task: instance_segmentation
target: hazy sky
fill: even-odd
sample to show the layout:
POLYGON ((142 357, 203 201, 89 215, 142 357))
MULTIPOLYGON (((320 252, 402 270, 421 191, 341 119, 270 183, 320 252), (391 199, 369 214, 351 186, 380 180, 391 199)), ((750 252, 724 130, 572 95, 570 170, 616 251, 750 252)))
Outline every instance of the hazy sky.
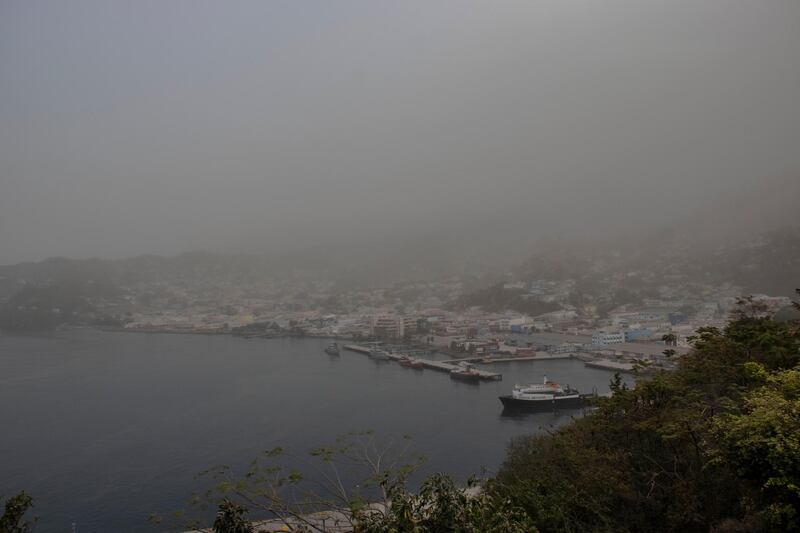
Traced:
POLYGON ((270 1, 264 2, 3 0, 0 4, 0 264, 64 254, 73 257, 173 253, 189 249, 273 248, 406 234, 442 227, 454 232, 473 219, 503 225, 506 213, 531 213, 529 232, 553 235, 578 231, 615 232, 626 227, 652 227, 696 209, 726 191, 757 187, 759 180, 800 178, 800 3, 796 0, 533 1, 270 1))

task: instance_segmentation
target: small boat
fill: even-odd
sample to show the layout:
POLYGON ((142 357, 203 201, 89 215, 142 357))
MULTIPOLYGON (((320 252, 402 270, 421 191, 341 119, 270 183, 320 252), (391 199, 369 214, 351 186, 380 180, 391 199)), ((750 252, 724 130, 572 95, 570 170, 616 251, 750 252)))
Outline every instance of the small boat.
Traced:
POLYGON ((420 360, 411 358, 407 356, 399 358, 399 364, 404 367, 408 368, 417 369, 424 369, 424 364, 420 360))
POLYGON ((339 356, 340 354, 339 348, 337 343, 333 342, 326 347, 324 351, 329 355, 335 356, 339 356))
POLYGON ((390 360, 388 353, 382 350, 378 349, 371 349, 368 356, 374 360, 381 361, 386 361, 390 360))
POLYGON ((470 363, 462 362, 457 365, 459 366, 450 371, 450 378, 456 380, 474 383, 480 382, 482 376, 470 363))
POLYGON ((583 406, 585 402, 584 398, 578 391, 567 386, 563 387, 557 383, 548 382, 546 375, 542 384, 537 384, 522 386, 516 384, 511 395, 502 396, 498 397, 506 409, 524 410, 549 410, 561 408, 577 408, 583 406))

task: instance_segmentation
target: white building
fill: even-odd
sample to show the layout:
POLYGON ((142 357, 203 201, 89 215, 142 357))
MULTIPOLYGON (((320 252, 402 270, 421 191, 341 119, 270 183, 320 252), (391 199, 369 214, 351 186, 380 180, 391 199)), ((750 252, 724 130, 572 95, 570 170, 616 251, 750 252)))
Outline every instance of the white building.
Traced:
POLYGON ((416 317, 410 316, 402 316, 390 314, 380 314, 371 316, 370 327, 370 333, 372 336, 388 338, 401 338, 408 333, 415 333, 417 328, 416 317))
POLYGON ((604 346, 612 344, 620 344, 625 342, 625 336, 623 331, 602 331, 597 331, 592 334, 592 345, 597 346, 604 346))

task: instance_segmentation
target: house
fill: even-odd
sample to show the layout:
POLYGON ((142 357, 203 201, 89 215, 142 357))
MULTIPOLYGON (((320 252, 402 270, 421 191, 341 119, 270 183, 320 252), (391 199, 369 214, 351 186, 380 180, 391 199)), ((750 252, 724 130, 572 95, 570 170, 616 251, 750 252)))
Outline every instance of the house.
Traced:
POLYGON ((597 346, 604 346, 612 344, 620 344, 625 342, 625 334, 620 331, 607 331, 601 330, 593 333, 592 336, 592 345, 597 346))

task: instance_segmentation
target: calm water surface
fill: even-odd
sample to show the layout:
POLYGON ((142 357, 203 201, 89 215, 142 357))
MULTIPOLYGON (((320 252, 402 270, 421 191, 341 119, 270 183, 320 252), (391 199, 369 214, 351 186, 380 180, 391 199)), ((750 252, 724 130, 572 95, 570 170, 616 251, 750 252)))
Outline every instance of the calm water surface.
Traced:
POLYGON ((503 417, 498 395, 507 394, 514 383, 540 382, 542 375, 585 391, 607 391, 611 373, 586 367, 576 360, 525 362, 493 365, 491 369, 504 374, 504 381, 477 385, 455 382, 442 372, 409 370, 392 363, 375 363, 362 354, 344 352, 338 359, 323 354, 325 339, 242 339, 225 336, 135 334, 77 330, 46 337, 0 336, 0 495, 10 495, 23 488, 35 497, 35 514, 41 517, 37 531, 69 531, 75 521, 80 532, 134 531, 151 530, 145 519, 152 510, 167 511, 180 508, 198 484, 195 474, 215 464, 243 464, 264 450, 281 444, 301 452, 332 441, 350 430, 374 429, 380 435, 413 435, 415 449, 428 456, 426 471, 446 471, 462 480, 485 467, 492 470, 500 465, 509 439, 567 422, 576 412, 542 413, 521 417, 503 417))

